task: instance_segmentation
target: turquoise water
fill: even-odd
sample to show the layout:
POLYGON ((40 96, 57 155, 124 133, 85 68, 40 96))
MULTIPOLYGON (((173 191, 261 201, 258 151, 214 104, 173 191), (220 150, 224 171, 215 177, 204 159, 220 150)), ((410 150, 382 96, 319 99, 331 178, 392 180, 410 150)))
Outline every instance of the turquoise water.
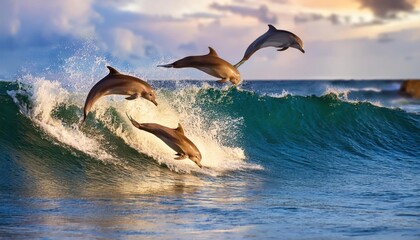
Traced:
POLYGON ((18 83, 7 81, 0 83, 0 238, 73 238, 252 239, 420 239, 420 102, 398 94, 401 81, 246 81, 238 88, 218 85, 211 81, 149 81, 157 90, 159 107, 144 100, 127 101, 120 97, 107 97, 98 102, 81 130, 76 126, 82 114, 82 107, 91 83, 82 85, 63 79, 56 81, 26 76, 18 83), (131 126, 125 116, 126 111, 140 122, 155 122, 174 127, 181 121, 187 135, 202 152, 204 170, 200 169, 189 160, 173 161, 174 152, 152 135, 142 132, 131 126))

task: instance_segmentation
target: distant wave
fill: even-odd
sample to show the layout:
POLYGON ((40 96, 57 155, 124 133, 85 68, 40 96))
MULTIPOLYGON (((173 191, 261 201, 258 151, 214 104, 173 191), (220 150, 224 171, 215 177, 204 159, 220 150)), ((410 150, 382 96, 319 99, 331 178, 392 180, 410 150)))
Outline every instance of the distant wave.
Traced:
POLYGON ((417 138, 414 133, 420 131, 420 124, 417 114, 408 113, 402 110, 378 106, 366 101, 355 101, 343 100, 339 93, 331 93, 321 96, 298 96, 286 95, 280 98, 274 98, 270 96, 263 96, 250 92, 237 90, 232 88, 228 91, 204 90, 198 95, 205 107, 220 114, 228 114, 234 117, 241 116, 243 121, 242 130, 243 134, 242 145, 252 157, 256 159, 262 155, 266 158, 271 158, 270 162, 265 164, 282 166, 284 160, 290 164, 300 164, 321 167, 326 165, 341 165, 343 171, 352 169, 344 166, 353 165, 353 171, 363 171, 363 167, 366 163, 366 156, 379 156, 383 158, 396 159, 409 155, 415 150, 417 138), (314 153, 322 152, 328 159, 328 154, 334 155, 334 159, 342 159, 343 162, 326 163, 324 159, 310 159, 314 153), (349 156, 353 161, 348 162, 349 156))

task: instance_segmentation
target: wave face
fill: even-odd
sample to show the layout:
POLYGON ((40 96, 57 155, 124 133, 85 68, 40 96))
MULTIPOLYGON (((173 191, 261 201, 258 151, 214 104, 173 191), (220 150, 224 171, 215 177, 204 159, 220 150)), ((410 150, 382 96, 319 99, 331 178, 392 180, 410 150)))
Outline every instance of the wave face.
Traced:
MULTIPOLYGON (((173 161, 173 151, 153 135, 139 130, 131 126, 124 114, 128 113, 140 122, 155 122, 168 126, 176 127, 179 121, 183 124, 187 134, 203 153, 203 165, 210 169, 208 174, 218 174, 222 172, 247 169, 260 169, 293 165, 297 168, 301 165, 309 167, 361 171, 366 170, 366 159, 377 161, 389 161, 409 158, 415 156, 420 136, 412 132, 419 132, 419 115, 396 108, 382 107, 376 102, 350 100, 340 92, 332 92, 329 87, 324 95, 299 96, 291 94, 286 90, 277 95, 228 87, 221 89, 202 82, 152 82, 158 90, 159 102, 158 108, 144 100, 127 101, 120 97, 105 97, 97 102, 84 127, 77 128, 84 102, 84 95, 80 93, 71 93, 58 82, 26 76, 25 83, 0 82, 4 112, 15 118, 5 120, 1 127, 6 137, 16 130, 8 127, 16 121, 18 126, 26 126, 31 134, 38 132, 40 138, 50 139, 49 148, 53 153, 59 148, 70 150, 105 163, 124 164, 125 159, 136 158, 141 155, 140 162, 147 165, 153 160, 168 167, 173 171, 184 172, 199 171, 191 161, 173 161), (132 149, 127 153, 124 149, 132 149)), ((271 89, 276 88, 277 82, 269 82, 271 89)), ((263 83, 259 91, 263 91, 267 83, 263 83)), ((258 82, 253 82, 253 87, 258 86, 258 82)))
POLYGON ((340 94, 330 93, 320 96, 296 96, 285 94, 275 97, 231 88, 226 91, 211 89, 205 89, 200 91, 197 97, 203 103, 202 107, 206 109, 211 118, 224 115, 234 119, 241 119, 240 126, 240 135, 236 136, 249 159, 270 169, 275 173, 282 168, 288 168, 297 171, 303 167, 323 169, 328 172, 334 169, 338 171, 351 171, 360 172, 369 171, 368 165, 374 166, 380 161, 390 161, 398 165, 404 163, 397 160, 412 159, 418 153, 417 146, 420 139, 418 133, 420 129, 419 115, 415 113, 409 113, 403 110, 377 106, 369 102, 362 101, 344 100, 340 98, 340 94))

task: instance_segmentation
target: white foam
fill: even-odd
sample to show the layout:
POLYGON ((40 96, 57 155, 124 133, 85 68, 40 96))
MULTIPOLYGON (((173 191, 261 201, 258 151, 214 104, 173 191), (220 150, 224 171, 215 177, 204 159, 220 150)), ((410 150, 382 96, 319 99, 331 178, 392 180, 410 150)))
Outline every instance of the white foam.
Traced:
POLYGON ((115 159, 105 149, 101 148, 100 142, 90 136, 87 136, 76 127, 72 126, 67 126, 59 120, 52 117, 52 112, 61 104, 67 104, 69 101, 69 93, 61 87, 61 84, 57 81, 49 81, 42 78, 38 78, 27 75, 22 78, 22 81, 27 84, 31 84, 31 88, 24 92, 22 90, 18 91, 9 91, 8 94, 14 99, 15 103, 19 106, 21 113, 30 119, 47 134, 59 143, 66 145, 83 152, 95 158, 105 161, 112 161, 115 159), (19 100, 17 96, 19 94, 23 94, 29 96, 30 106, 26 103, 19 100))
MULTIPOLYGON (((193 107, 196 102, 196 98, 202 88, 211 88, 205 85, 201 87, 184 87, 179 90, 171 91, 157 91, 159 106, 157 107, 143 99, 128 101, 120 96, 103 97, 96 102, 92 110, 95 118, 103 123, 113 133, 139 152, 150 156, 160 163, 168 166, 171 170, 179 172, 190 172, 194 171, 217 176, 225 171, 231 171, 247 169, 263 169, 259 165, 248 163, 243 149, 239 146, 231 146, 236 143, 224 143, 222 139, 230 138, 234 140, 242 124, 242 119, 234 119, 228 116, 222 116, 218 119, 210 121, 199 107, 193 107), (183 126, 187 136, 194 142, 201 152, 203 169, 198 168, 193 162, 187 159, 183 160, 174 160, 175 152, 159 139, 153 135, 133 127, 125 115, 126 112, 139 122, 151 122, 175 128, 179 121, 183 126), (115 124, 110 115, 107 111, 110 107, 114 108, 126 124, 115 124)), ((75 105, 82 109, 84 102, 85 94, 71 93, 63 87, 62 83, 26 75, 20 81, 31 86, 27 94, 29 98, 31 107, 29 107, 15 96, 21 92, 10 91, 9 95, 13 97, 23 114, 29 118, 47 134, 63 146, 69 146, 102 161, 111 163, 120 164, 121 160, 116 159, 101 143, 102 136, 92 136, 88 133, 81 131, 75 126, 69 126, 53 116, 53 112, 61 105, 75 105)), ((63 80, 66 86, 71 85, 73 81, 63 80)), ((73 89, 74 85, 68 88, 73 89)))
POLYGON ((352 91, 349 89, 337 88, 331 87, 327 87, 323 94, 321 95, 326 95, 333 94, 339 98, 339 99, 348 101, 348 94, 352 91))
POLYGON ((365 87, 367 88, 357 89, 350 89, 353 91, 367 91, 374 92, 378 93, 383 91, 382 90, 378 88, 370 87, 365 87))
POLYGON ((284 98, 288 96, 292 96, 292 94, 286 90, 284 88, 281 93, 276 93, 268 94, 269 97, 278 98, 284 98))
POLYGON ((225 146, 221 139, 227 136, 234 138, 236 134, 236 126, 241 124, 242 119, 235 119, 223 118, 209 122, 205 114, 198 108, 193 107, 200 88, 196 87, 187 87, 177 91, 164 94, 163 91, 158 91, 158 108, 146 100, 140 99, 132 101, 105 102, 114 106, 125 121, 125 125, 115 126, 106 120, 105 111, 98 111, 95 117, 102 120, 110 130, 120 137, 129 145, 140 152, 151 156, 159 162, 165 164, 172 170, 180 172, 188 172, 195 171, 213 175, 217 175, 225 171, 229 171, 245 169, 263 169, 258 165, 246 163, 245 158, 244 150, 239 147, 225 146), (204 170, 200 169, 191 161, 187 159, 182 161, 174 160, 175 152, 159 139, 151 134, 140 130, 134 127, 125 116, 125 111, 137 121, 143 123, 151 122, 156 123, 176 129, 179 121, 183 126, 187 137, 196 144, 202 155, 202 163, 204 170))
POLYGON ((361 103, 369 103, 377 107, 386 107, 379 101, 365 100, 349 99, 348 95, 351 91, 355 91, 350 88, 343 89, 341 88, 334 88, 330 87, 328 88, 327 88, 323 95, 334 94, 339 99, 346 102, 354 104, 361 103))

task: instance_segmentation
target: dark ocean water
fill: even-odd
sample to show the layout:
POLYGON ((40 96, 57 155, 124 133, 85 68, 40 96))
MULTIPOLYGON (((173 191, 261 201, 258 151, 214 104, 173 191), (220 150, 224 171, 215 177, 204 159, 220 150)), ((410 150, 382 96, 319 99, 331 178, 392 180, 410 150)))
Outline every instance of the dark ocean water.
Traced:
POLYGON ((82 129, 77 128, 86 95, 93 82, 83 84, 61 79, 54 81, 25 75, 19 82, 3 81, 0 86, 0 238, 74 238, 217 239, 420 239, 420 102, 398 94, 401 81, 246 81, 238 88, 217 85, 212 81, 149 81, 157 90, 159 107, 141 99, 127 101, 120 97, 106 97, 97 103, 82 129), (156 138, 131 126, 125 115, 126 111, 140 122, 156 122, 173 128, 181 121, 187 135, 202 152, 204 170, 200 169, 189 160, 173 161, 174 152, 156 138))

